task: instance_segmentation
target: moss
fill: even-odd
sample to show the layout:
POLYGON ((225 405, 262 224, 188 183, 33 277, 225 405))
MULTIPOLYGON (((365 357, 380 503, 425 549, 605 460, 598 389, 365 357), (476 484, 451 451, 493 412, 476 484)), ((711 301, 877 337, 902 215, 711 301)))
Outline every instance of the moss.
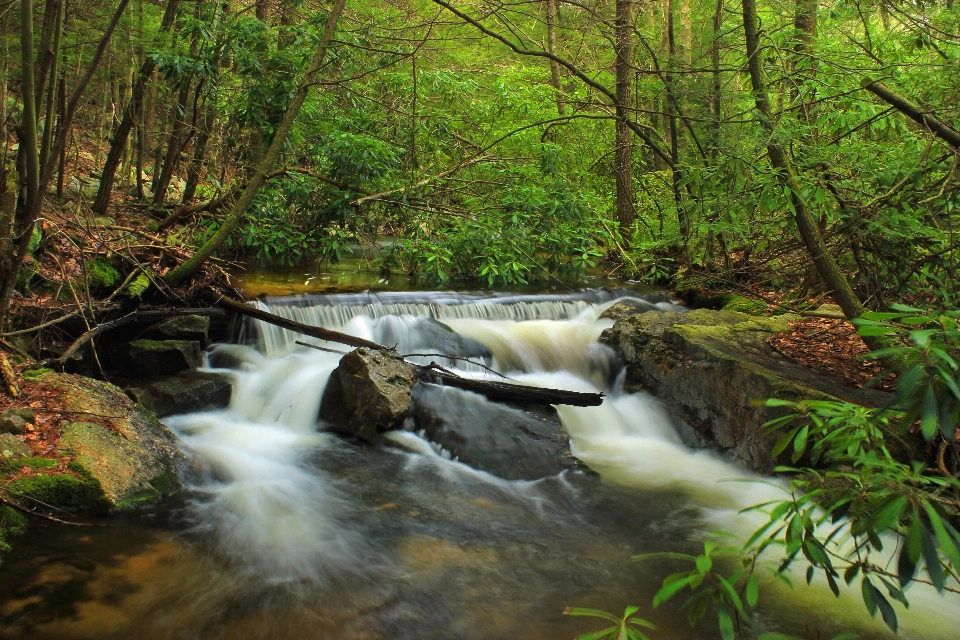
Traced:
POLYGON ((179 485, 177 481, 165 472, 156 476, 149 481, 150 485, 161 495, 168 495, 176 491, 179 485))
POLYGON ((15 509, 7 506, 0 506, 0 552, 5 552, 11 550, 7 540, 10 537, 18 535, 25 531, 27 524, 26 517, 15 509))
POLYGON ((144 273, 140 273, 127 287, 127 293, 132 297, 140 297, 149 287, 151 283, 148 277, 144 273))
POLYGON ((120 279, 120 273, 103 256, 98 256, 93 259, 86 262, 85 266, 88 285, 92 288, 109 288, 115 286, 120 279))
POLYGON ((56 466, 59 462, 57 460, 53 459, 39 457, 23 458, 16 461, 16 464, 33 468, 48 468, 56 466))
POLYGON ((12 492, 37 500, 56 507, 81 511, 107 511, 111 506, 98 481, 90 475, 88 471, 76 462, 70 462, 67 467, 76 474, 61 474, 39 475, 21 478, 10 483, 7 488, 12 492))
POLYGON ((725 297, 726 299, 722 307, 723 311, 733 311, 755 315, 764 315, 767 310, 767 304, 761 301, 749 299, 745 297, 731 294, 725 297))
POLYGON ((155 489, 151 487, 130 496, 122 500, 116 504, 116 510, 122 510, 131 509, 137 507, 152 504, 161 498, 161 494, 155 489))
POLYGON ((22 372, 23 379, 32 380, 36 379, 47 373, 53 373, 55 370, 48 368, 41 368, 37 369, 27 369, 22 372))

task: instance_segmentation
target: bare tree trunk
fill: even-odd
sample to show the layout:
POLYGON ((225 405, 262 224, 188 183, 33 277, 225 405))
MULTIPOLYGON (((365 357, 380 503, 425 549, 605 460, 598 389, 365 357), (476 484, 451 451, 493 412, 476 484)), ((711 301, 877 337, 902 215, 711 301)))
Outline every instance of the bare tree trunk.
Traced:
POLYGON ((154 191, 153 204, 158 207, 164 203, 167 191, 179 160, 182 148, 183 136, 186 126, 184 119, 186 111, 186 102, 189 95, 190 79, 183 79, 176 104, 171 108, 172 127, 168 139, 167 147, 159 177, 154 184, 154 191))
POLYGON ((308 95, 312 84, 323 63, 339 18, 347 0, 337 0, 328 17, 325 29, 317 52, 305 74, 277 129, 264 157, 240 196, 231 208, 219 229, 186 261, 164 277, 164 281, 172 285, 178 284, 190 276, 221 246, 237 227, 276 163, 296 119, 308 95))
POLYGON ((631 93, 633 74, 632 63, 632 38, 634 26, 632 18, 632 0, 617 0, 616 5, 615 41, 616 51, 616 118, 615 143, 616 210, 619 224, 625 240, 629 239, 630 230, 635 218, 632 158, 632 140, 628 108, 631 104, 631 93))
POLYGON ((26 161, 26 203, 31 203, 37 199, 39 177, 39 161, 37 131, 37 118, 35 94, 35 63, 33 23, 33 0, 21 0, 21 44, 22 66, 21 70, 22 90, 22 113, 21 124, 23 153, 26 161))
MULTIPOLYGON (((761 65, 761 51, 757 17, 756 0, 743 0, 742 10, 749 70, 756 108, 759 114, 760 124, 768 135, 767 150, 770 163, 777 172, 778 179, 789 197, 798 231, 822 279, 832 291, 833 297, 849 319, 856 318, 864 313, 864 308, 834 259, 829 253, 815 220, 799 193, 800 189, 795 174, 786 154, 773 135, 773 127, 770 117, 769 99, 761 65)), ((874 349, 885 347, 885 342, 877 338, 865 337, 865 341, 874 349)))
MULTIPOLYGON (((145 89, 156 69, 155 59, 147 58, 142 63, 139 74, 133 87, 132 95, 121 120, 114 133, 109 151, 101 173, 100 185, 92 207, 93 211, 102 216, 106 211, 114 183, 116 171, 122 157, 131 129, 139 119, 143 104, 145 89)), ((176 17, 179 0, 169 0, 161 24, 161 33, 170 29, 176 17)), ((138 167, 138 184, 141 181, 138 167)))
POLYGON ((66 0, 60 0, 54 30, 51 49, 52 56, 49 69, 49 85, 47 99, 47 106, 40 153, 39 166, 45 166, 48 160, 54 134, 54 120, 56 112, 56 101, 60 67, 60 53, 62 30, 66 7, 66 0))
MULTIPOLYGON (((546 10, 547 44, 547 52, 556 57, 556 42, 557 0, 545 0, 546 10)), ((565 106, 563 100, 563 92, 562 81, 560 73, 560 65, 554 60, 550 59, 551 79, 551 83, 556 93, 557 108, 559 116, 565 116, 565 106)))
MULTIPOLYGON (((118 6, 101 38, 84 75, 79 78, 69 101, 66 106, 51 152, 51 156, 40 175, 38 184, 34 188, 34 198, 28 199, 20 217, 22 221, 14 232, 18 234, 16 255, 9 265, 0 267, 0 327, 4 327, 9 319, 10 302, 20 270, 27 254, 32 231, 41 211, 42 198, 53 177, 57 158, 63 149, 75 115, 85 91, 104 54, 129 0, 119 0, 118 6)), ((35 105, 32 95, 33 85, 32 44, 32 1, 22 0, 22 7, 28 5, 25 11, 24 30, 30 29, 31 33, 23 34, 25 49, 30 49, 22 55, 30 63, 23 66, 24 84, 29 86, 31 93, 25 93, 24 108, 33 111, 35 105)), ((33 113, 33 140, 36 144, 36 121, 33 113)), ((35 143, 32 151, 38 162, 37 148, 35 143)))

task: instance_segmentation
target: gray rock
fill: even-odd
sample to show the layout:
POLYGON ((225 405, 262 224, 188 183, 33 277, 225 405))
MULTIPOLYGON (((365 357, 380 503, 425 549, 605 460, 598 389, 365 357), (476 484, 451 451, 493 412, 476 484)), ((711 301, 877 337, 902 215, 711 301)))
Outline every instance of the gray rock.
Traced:
POLYGON ((177 374, 149 379, 128 390, 129 395, 137 402, 161 417, 169 415, 223 408, 229 405, 232 391, 232 381, 230 375, 214 372, 184 371, 177 374))
POLYGON ((569 452, 569 439, 552 407, 528 411, 493 402, 477 394, 453 388, 420 383, 413 390, 414 421, 417 429, 422 431, 427 439, 439 445, 462 463, 508 480, 532 480, 556 475, 566 470, 583 468, 582 463, 569 452))
POLYGON ((195 369, 202 364, 201 347, 199 341, 183 340, 168 340, 158 341, 141 339, 130 342, 128 346, 128 353, 133 367, 141 373, 147 375, 167 375, 186 370, 195 369))
POLYGON ((411 389, 417 381, 417 369, 405 362, 392 350, 381 351, 359 348, 343 356, 337 368, 332 372, 321 401, 320 417, 334 425, 338 429, 351 433, 371 442, 376 441, 378 433, 398 426, 407 415, 411 402, 411 389))
POLYGON ((653 303, 637 298, 624 298, 619 300, 605 310, 599 317, 605 319, 611 319, 615 320, 632 315, 635 315, 658 309, 653 303))
POLYGON ((684 314, 656 311, 617 320, 614 327, 603 332, 599 340, 616 350, 626 364, 626 387, 644 387, 661 397, 711 446, 726 452, 738 463, 762 473, 768 473, 775 466, 771 451, 778 438, 763 433, 762 424, 784 414, 784 408, 762 406, 766 399, 777 398, 793 401, 805 399, 839 399, 869 406, 881 406, 889 395, 882 392, 845 386, 833 377, 795 363, 775 351, 766 341, 775 333, 788 329, 795 316, 757 317, 737 312, 700 309, 684 314))
POLYGON ((35 415, 33 410, 29 408, 10 408, 0 414, 0 433, 6 433, 17 434, 22 433, 28 423, 33 423, 35 419, 35 415))
POLYGON ((31 449, 24 443, 11 433, 2 433, 0 436, 0 457, 5 458, 27 457, 32 455, 31 449))
POLYGON ((157 325, 153 330, 154 334, 162 339, 171 340, 183 340, 198 341, 203 349, 207 346, 211 319, 207 316, 191 315, 184 315, 169 319, 157 325))
POLYGON ((390 315, 377 319, 374 330, 378 343, 390 346, 398 345, 403 353, 437 353, 449 356, 465 358, 492 358, 492 351, 478 341, 457 333, 447 325, 434 319, 417 318, 390 315))

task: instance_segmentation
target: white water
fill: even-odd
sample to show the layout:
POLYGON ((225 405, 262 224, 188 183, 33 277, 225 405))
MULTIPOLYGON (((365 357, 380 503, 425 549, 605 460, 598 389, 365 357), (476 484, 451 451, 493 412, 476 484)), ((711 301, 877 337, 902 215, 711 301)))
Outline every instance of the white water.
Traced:
MULTIPOLYGON (((683 493, 703 511, 704 535, 717 528, 746 536, 765 520, 762 514, 739 514, 740 509, 783 497, 783 493, 714 454, 686 446, 668 412, 649 394, 624 394, 608 387, 612 364, 610 352, 595 342, 601 331, 613 323, 598 317, 613 301, 613 297, 489 300, 449 296, 420 300, 412 299, 379 301, 346 296, 294 304, 267 304, 270 311, 305 323, 335 329, 382 343, 387 336, 402 354, 430 348, 431 335, 417 319, 438 318, 457 332, 484 344, 494 356, 485 363, 521 383, 583 391, 604 391, 610 395, 599 408, 557 407, 573 452, 605 480, 638 489, 667 489, 683 493)), ((314 340, 258 322, 255 326, 259 347, 219 346, 244 362, 235 375, 234 396, 229 410, 183 416, 171 420, 202 469, 195 486, 202 496, 196 503, 197 521, 218 536, 227 555, 242 556, 258 574, 277 581, 296 579, 323 580, 337 572, 372 567, 370 545, 354 536, 343 521, 352 508, 319 472, 305 464, 310 456, 322 455, 327 436, 316 431, 317 415, 323 388, 340 355, 295 346, 300 339, 338 350, 343 346, 314 340)), ((509 482, 457 462, 412 432, 397 432, 391 439, 412 451, 407 466, 437 465, 452 483, 466 476, 481 480, 539 509, 544 501, 535 482, 509 482)), ((953 639, 950 627, 960 620, 958 611, 930 590, 911 589, 912 614, 898 608, 905 637, 953 639)), ((839 602, 822 586, 789 592, 771 585, 763 596, 798 607, 797 599, 880 635, 883 625, 869 619, 857 594, 845 593, 839 602)), ((481 368, 449 361, 465 375, 488 376, 481 368)), ((672 308, 669 303, 658 301, 659 308, 672 308)))

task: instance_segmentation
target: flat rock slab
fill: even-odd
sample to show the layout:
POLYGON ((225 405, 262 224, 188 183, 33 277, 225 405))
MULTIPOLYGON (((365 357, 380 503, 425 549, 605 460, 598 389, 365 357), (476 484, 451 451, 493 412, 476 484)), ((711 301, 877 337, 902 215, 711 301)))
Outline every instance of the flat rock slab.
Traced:
POLYGON ((507 480, 533 480, 556 475, 566 470, 585 469, 582 463, 570 453, 568 437, 563 430, 556 412, 550 406, 527 411, 490 401, 478 394, 453 388, 421 383, 412 389, 415 427, 430 441, 440 446, 454 458, 476 469, 482 470, 507 480))
POLYGON ((761 406, 768 397, 796 401, 804 399, 838 399, 868 406, 881 406, 889 396, 882 392, 845 386, 837 379, 798 364, 776 352, 766 341, 775 333, 788 329, 795 316, 758 317, 732 311, 701 310, 684 313, 653 311, 620 319, 600 336, 600 342, 611 346, 625 360, 627 385, 646 388, 661 397, 683 417, 708 444, 724 451, 742 465, 762 473, 768 472, 775 466, 771 451, 777 437, 763 434, 762 424, 784 414, 783 408, 761 406))
POLYGON ((128 393, 136 402, 150 410, 159 417, 171 415, 223 408, 229 405, 232 393, 232 379, 230 375, 222 373, 198 371, 183 371, 171 376, 162 376, 139 381, 135 386, 128 389, 128 393))
POLYGON ((358 348, 342 357, 337 368, 332 372, 321 401, 320 417, 333 424, 335 428, 351 433, 371 442, 378 440, 378 433, 398 426, 408 414, 411 402, 411 388, 417 383, 417 371, 414 366, 406 362, 393 350, 378 351, 364 348, 358 348))
POLYGON ((174 317, 158 324, 151 330, 154 336, 163 339, 196 341, 200 343, 201 348, 205 348, 208 343, 211 320, 208 316, 192 315, 193 314, 174 317))

